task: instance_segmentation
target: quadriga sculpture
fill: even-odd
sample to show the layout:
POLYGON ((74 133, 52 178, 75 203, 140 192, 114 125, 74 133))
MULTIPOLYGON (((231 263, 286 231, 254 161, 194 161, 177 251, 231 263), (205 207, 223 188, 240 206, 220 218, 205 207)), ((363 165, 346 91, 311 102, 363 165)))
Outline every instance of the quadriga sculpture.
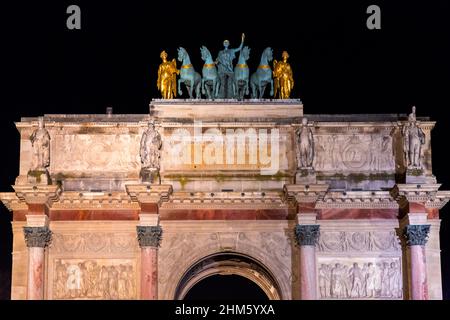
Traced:
POLYGON ((178 59, 182 64, 180 70, 180 77, 178 80, 178 92, 180 96, 183 94, 181 87, 181 84, 184 83, 188 91, 190 99, 193 99, 193 93, 195 88, 196 98, 201 99, 201 78, 200 74, 195 71, 193 65, 192 65, 188 54, 186 50, 181 46, 178 50, 178 59))
POLYGON ((202 90, 202 94, 207 96, 208 99, 213 99, 218 96, 219 88, 220 84, 217 69, 210 52, 205 46, 200 47, 201 55, 201 59, 205 62, 203 66, 202 73, 202 78, 201 82, 202 90))
POLYGON ((244 96, 249 94, 249 68, 246 62, 249 58, 250 54, 250 49, 247 45, 241 50, 238 61, 234 69, 234 76, 236 92, 237 99, 243 100, 244 96))
POLYGON ((260 63, 256 72, 251 75, 250 81, 252 92, 252 99, 263 99, 265 89, 269 82, 271 86, 270 95, 273 96, 274 90, 274 85, 272 77, 272 71, 270 67, 269 63, 273 58, 273 50, 268 46, 263 52, 261 58, 260 63))

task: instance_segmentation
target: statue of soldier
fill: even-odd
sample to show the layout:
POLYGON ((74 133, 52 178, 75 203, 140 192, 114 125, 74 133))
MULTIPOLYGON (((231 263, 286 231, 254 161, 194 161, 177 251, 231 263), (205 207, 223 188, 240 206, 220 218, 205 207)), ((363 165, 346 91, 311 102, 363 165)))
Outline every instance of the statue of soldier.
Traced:
POLYGON ((153 121, 148 122, 148 128, 143 134, 141 140, 140 146, 140 150, 141 164, 142 164, 140 176, 142 181, 147 181, 153 183, 156 176, 160 180, 159 169, 160 171, 160 161, 162 142, 161 136, 155 128, 155 125, 153 121))
POLYGON ((302 124, 300 128, 296 130, 297 144, 297 166, 300 168, 308 168, 308 169, 312 168, 313 161, 314 157, 314 143, 312 130, 308 126, 308 121, 305 116, 302 120, 302 124))
POLYGON ((404 125, 402 132, 404 137, 404 151, 407 161, 407 165, 408 169, 421 169, 421 148, 424 143, 425 145, 425 135, 421 128, 417 125, 416 116, 416 109, 413 105, 412 109, 412 113, 408 117, 408 123, 404 125))
POLYGON ((239 47, 235 49, 228 48, 230 43, 227 39, 223 42, 224 48, 223 50, 219 51, 218 56, 215 63, 217 64, 218 69, 218 73, 220 81, 220 87, 219 98, 226 99, 234 98, 235 95, 233 87, 234 83, 234 76, 233 59, 235 58, 235 54, 240 51, 243 47, 245 36, 246 35, 242 34, 241 43, 239 47))
POLYGON ((32 145, 32 161, 31 170, 36 171, 46 171, 46 169, 50 164, 50 136, 47 130, 44 125, 44 118, 39 116, 38 121, 38 129, 35 130, 30 137, 32 145))

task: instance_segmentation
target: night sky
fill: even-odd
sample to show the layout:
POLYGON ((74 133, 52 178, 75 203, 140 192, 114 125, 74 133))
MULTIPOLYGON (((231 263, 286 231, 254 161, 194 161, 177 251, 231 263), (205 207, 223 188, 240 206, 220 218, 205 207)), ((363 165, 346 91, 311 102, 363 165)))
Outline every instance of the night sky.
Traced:
MULTIPOLYGON (((303 99, 305 113, 409 113, 412 105, 416 105, 418 116, 429 116, 438 123, 432 133, 433 171, 443 189, 450 189, 450 171, 446 157, 450 132, 450 108, 448 96, 450 85, 450 44, 449 1, 326 1, 291 2, 275 1, 269 4, 239 1, 200 1, 196 4, 183 4, 194 1, 113 1, 72 1, 48 2, 41 1, 24 1, 2 4, 0 21, 2 65, 0 75, 3 79, 0 91, 2 159, 0 169, 0 191, 10 191, 18 172, 19 154, 19 136, 13 122, 24 116, 36 116, 55 113, 68 114, 104 113, 107 106, 112 106, 115 113, 147 113, 150 99, 157 97, 156 80, 160 52, 165 49, 171 59, 176 57, 178 46, 186 48, 197 71, 201 71, 200 46, 206 45, 215 58, 225 39, 229 39, 233 48, 239 45, 242 31, 246 34, 245 42, 251 49, 250 69, 254 72, 264 48, 271 46, 278 61, 283 50, 288 50, 296 82, 293 97, 303 99), (66 9, 71 3, 81 6, 81 30, 67 30, 66 25, 66 9), (370 30, 366 28, 367 7, 374 3, 381 7, 381 30, 370 30)), ((0 298, 8 299, 10 294, 11 250, 10 213, 1 205, 0 220, 0 298)), ((441 213, 442 225, 441 232, 442 266, 445 298, 450 298, 450 204, 441 213)))

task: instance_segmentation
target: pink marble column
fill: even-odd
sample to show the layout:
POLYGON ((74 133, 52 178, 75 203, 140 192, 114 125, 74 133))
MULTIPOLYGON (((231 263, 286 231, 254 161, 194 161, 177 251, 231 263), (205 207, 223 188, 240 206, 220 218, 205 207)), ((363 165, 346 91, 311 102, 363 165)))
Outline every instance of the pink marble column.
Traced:
POLYGON ((300 276, 300 300, 313 300, 317 299, 317 288, 316 265, 316 257, 315 246, 319 236, 319 225, 297 225, 295 230, 297 241, 300 247, 300 276))
POLYGON ((45 259, 45 247, 49 244, 51 237, 51 231, 46 227, 24 227, 25 240, 28 248, 28 272, 27 295, 28 300, 44 300, 44 291, 45 267, 44 263, 45 259))
POLYGON ((407 225, 404 234, 406 238, 407 244, 409 247, 409 252, 410 272, 409 276, 410 280, 410 294, 412 300, 428 300, 428 292, 427 275, 426 264, 425 247, 430 229, 430 225, 407 225))
POLYGON ((137 229, 139 244, 141 248, 141 300, 158 300, 158 248, 161 240, 162 230, 160 226, 138 226, 137 229))
POLYGON ((157 265, 158 253, 158 249, 153 247, 141 247, 141 299, 146 300, 157 300, 158 286, 158 270, 157 265))

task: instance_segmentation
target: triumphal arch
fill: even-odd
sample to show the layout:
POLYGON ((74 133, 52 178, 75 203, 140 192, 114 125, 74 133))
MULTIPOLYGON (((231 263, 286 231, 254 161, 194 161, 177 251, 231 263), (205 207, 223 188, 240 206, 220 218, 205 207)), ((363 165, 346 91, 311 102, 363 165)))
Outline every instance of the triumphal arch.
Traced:
POLYGON ((195 284, 212 275, 227 274, 239 275, 256 283, 270 299, 442 299, 439 233, 439 211, 449 199, 450 192, 441 191, 432 170, 430 138, 435 122, 415 116, 415 109, 407 116, 387 114, 365 115, 329 115, 305 114, 301 101, 296 99, 202 100, 152 100, 147 114, 44 115, 38 118, 23 118, 15 124, 20 134, 20 172, 11 192, 1 193, 0 198, 12 213, 13 242, 12 299, 182 299, 195 284))
POLYGON ((178 48, 179 70, 175 59, 169 60, 166 51, 161 52, 157 83, 163 99, 152 100, 146 114, 119 114, 47 115, 36 118, 23 118, 15 124, 20 134, 20 171, 11 192, 0 193, 0 199, 12 213, 13 255, 11 298, 17 299, 184 299, 190 290, 205 279, 218 275, 233 275, 253 281, 271 299, 442 299, 441 269, 439 235, 439 210, 450 200, 450 192, 441 190, 432 171, 431 131, 436 123, 427 118, 417 118, 414 106, 410 114, 338 115, 305 114, 302 101, 290 98, 294 83, 293 73, 285 50, 280 61, 273 60, 273 50, 269 47, 263 50, 259 66, 251 76, 247 63, 250 53, 242 34, 240 47, 231 49, 227 40, 215 61, 206 46, 201 46, 202 74, 196 72, 185 48, 178 48), (178 99, 183 85, 191 99, 178 99), (264 99, 265 91, 276 99, 264 99), (237 64, 232 66, 237 52, 237 64))

